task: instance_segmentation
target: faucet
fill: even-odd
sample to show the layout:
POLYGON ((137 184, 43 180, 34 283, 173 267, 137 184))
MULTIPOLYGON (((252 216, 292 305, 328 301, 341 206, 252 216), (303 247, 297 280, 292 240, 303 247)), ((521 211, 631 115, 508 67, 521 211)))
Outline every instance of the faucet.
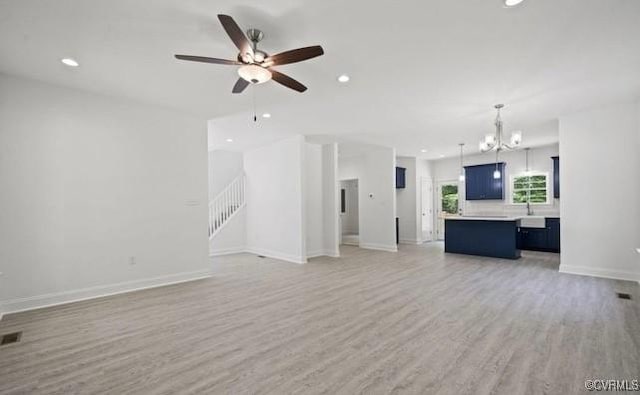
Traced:
POLYGON ((527 201, 527 216, 530 216, 534 214, 532 209, 531 208, 530 203, 531 202, 527 201))

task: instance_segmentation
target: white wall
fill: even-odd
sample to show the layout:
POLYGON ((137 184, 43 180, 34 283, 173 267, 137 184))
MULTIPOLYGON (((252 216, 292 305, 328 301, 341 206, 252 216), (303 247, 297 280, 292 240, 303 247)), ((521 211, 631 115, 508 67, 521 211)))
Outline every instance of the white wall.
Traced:
POLYGON ((640 107, 637 103, 623 103, 566 116, 560 119, 560 139, 561 203, 562 217, 561 230, 562 246, 560 271, 565 272, 640 281, 640 262, 635 251, 640 245, 640 107))
POLYGON ((367 145, 365 151, 358 155, 345 157, 339 157, 339 180, 354 179, 359 179, 359 234, 360 246, 364 248, 377 249, 392 251, 397 251, 395 240, 395 208, 396 204, 395 181, 395 150, 391 148, 367 145))
POLYGON ((430 162, 424 159, 416 159, 416 202, 417 207, 416 218, 416 232, 419 242, 431 241, 435 238, 432 232, 432 236, 424 236, 422 232, 422 222, 425 221, 431 222, 427 224, 433 233, 433 205, 434 197, 433 188, 430 193, 428 207, 425 207, 425 212, 427 215, 423 216, 422 213, 423 209, 422 204, 422 178, 426 178, 432 180, 432 189, 433 187, 433 180, 432 167, 430 162), (432 210, 430 218, 427 211, 432 210))
POLYGON ((323 232, 323 207, 322 146, 318 144, 314 144, 305 142, 304 165, 304 185, 306 236, 306 257, 312 257, 319 256, 324 254, 323 232))
POLYGON ((303 181, 304 166, 303 161, 305 148, 303 136, 296 136, 244 153, 244 166, 246 177, 246 200, 247 251, 297 263, 306 263, 303 181))
POLYGON ((322 170, 323 216, 323 245, 324 253, 329 256, 335 257, 339 257, 339 212, 338 165, 338 147, 336 143, 331 143, 322 145, 322 170))
POLYGON ((207 155, 206 122, 168 109, 7 76, 0 74, 0 177, 2 181, 0 231, 0 302, 2 311, 13 311, 176 281, 208 276, 207 241, 207 155))
POLYGON ((396 190, 397 217, 399 218, 399 238, 402 243, 416 244, 420 242, 421 238, 417 232, 418 226, 417 222, 418 218, 417 213, 420 206, 418 189, 420 186, 417 174, 417 160, 413 157, 396 157, 396 166, 402 167, 406 169, 405 178, 405 188, 396 190))
POLYGON ((222 150, 213 150, 209 152, 208 166, 209 184, 209 198, 210 200, 214 198, 223 190, 237 177, 243 173, 243 154, 241 153, 222 150))
POLYGON ((341 213, 341 232, 343 235, 350 234, 359 234, 359 228, 358 187, 358 180, 342 180, 340 183, 340 187, 345 190, 345 213, 341 213))
MULTIPOLYGON (((499 157, 499 162, 505 162, 505 199, 501 201, 465 201, 465 193, 464 182, 460 182, 459 191, 462 208, 465 215, 509 215, 513 214, 522 215, 526 214, 526 206, 520 205, 511 205, 510 200, 511 187, 510 182, 511 176, 526 171, 525 150, 519 150, 508 152, 502 152, 499 157)), ((529 170, 549 173, 550 197, 550 205, 536 205, 532 206, 535 214, 546 215, 558 215, 560 210, 559 199, 553 199, 553 165, 552 156, 557 156, 559 152, 558 144, 531 148, 529 155, 529 170)), ((460 158, 448 158, 431 162, 434 185, 434 191, 438 190, 435 186, 440 181, 457 181, 460 173, 460 158)), ((464 156, 464 166, 491 163, 495 163, 495 153, 479 154, 476 149, 467 148, 464 152, 474 152, 464 156)), ((433 203, 436 204, 436 198, 433 203)))

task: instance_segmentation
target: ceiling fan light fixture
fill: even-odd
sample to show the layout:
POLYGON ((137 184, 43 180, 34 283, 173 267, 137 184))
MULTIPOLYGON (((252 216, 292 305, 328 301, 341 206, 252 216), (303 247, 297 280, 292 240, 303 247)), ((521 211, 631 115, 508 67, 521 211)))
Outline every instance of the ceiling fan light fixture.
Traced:
POLYGON ((267 69, 263 67, 257 65, 251 64, 253 65, 246 65, 242 66, 238 69, 238 73, 240 77, 249 82, 253 84, 260 84, 269 81, 272 77, 272 73, 267 69))

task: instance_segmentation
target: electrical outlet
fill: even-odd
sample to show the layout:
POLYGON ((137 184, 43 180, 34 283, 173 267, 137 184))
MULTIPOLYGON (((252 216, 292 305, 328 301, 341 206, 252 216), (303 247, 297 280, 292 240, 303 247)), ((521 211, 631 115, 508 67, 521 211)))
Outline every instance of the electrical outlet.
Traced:
POLYGON ((130 258, 129 256, 129 264, 132 265, 136 265, 137 261, 136 263, 136 258, 135 256, 131 256, 130 258))

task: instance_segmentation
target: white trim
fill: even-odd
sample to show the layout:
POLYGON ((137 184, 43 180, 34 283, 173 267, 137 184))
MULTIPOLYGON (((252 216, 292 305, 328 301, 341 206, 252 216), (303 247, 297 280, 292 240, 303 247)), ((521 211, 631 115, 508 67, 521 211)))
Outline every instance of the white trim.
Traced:
POLYGON ((400 238, 399 240, 400 244, 404 244, 415 245, 422 244, 422 241, 414 239, 406 239, 400 238))
POLYGON ((197 280, 211 277, 211 273, 210 269, 197 271, 173 274, 146 279, 136 280, 81 289, 14 299, 5 301, 0 304, 0 309, 3 314, 14 313, 71 303, 114 295, 169 285, 197 280))
POLYGON ((209 257, 213 257, 227 255, 237 254, 247 252, 246 248, 243 246, 236 246, 238 247, 233 247, 220 249, 212 250, 210 252, 209 257))
POLYGON ((391 246, 379 244, 371 243, 363 243, 361 242, 359 246, 360 248, 367 249, 384 251, 391 252, 398 252, 397 245, 395 245, 391 246))
POLYGON ((308 252, 307 254, 307 258, 313 258, 323 256, 327 256, 335 258, 339 258, 339 254, 334 251, 324 250, 325 249, 316 251, 308 252))
POLYGON ((303 264, 307 263, 306 257, 302 256, 297 256, 260 248, 247 247, 246 252, 271 258, 285 261, 299 264, 303 264))
POLYGON ((562 273, 579 275, 596 277, 620 280, 632 281, 636 281, 640 283, 640 273, 596 268, 578 266, 566 265, 561 264, 559 270, 562 273))
POLYGON ((306 257, 308 258, 306 259, 313 258, 325 255, 324 251, 322 250, 319 250, 315 251, 307 252, 306 257))

